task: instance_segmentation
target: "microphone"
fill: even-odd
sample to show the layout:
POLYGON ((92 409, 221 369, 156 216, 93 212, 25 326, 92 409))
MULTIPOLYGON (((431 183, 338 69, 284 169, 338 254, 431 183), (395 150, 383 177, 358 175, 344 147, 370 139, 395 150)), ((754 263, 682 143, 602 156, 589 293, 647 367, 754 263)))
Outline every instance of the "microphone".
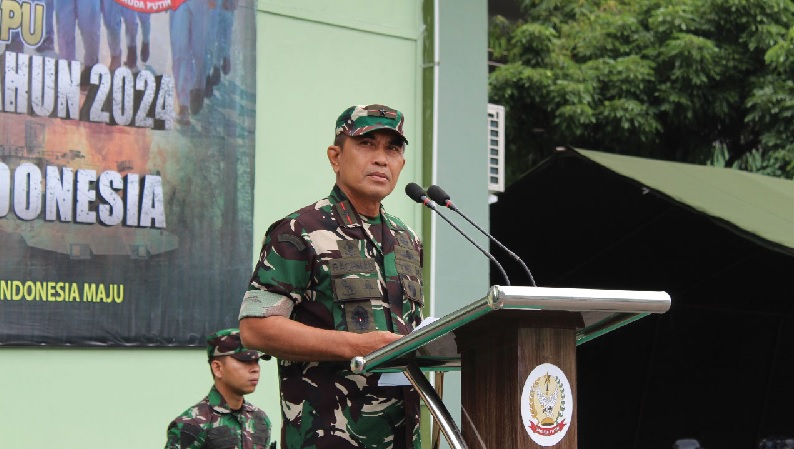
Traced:
POLYGON ((506 283, 506 286, 510 286, 510 281, 504 269, 498 261, 488 252, 475 242, 457 226, 453 223, 438 210, 434 201, 427 197, 423 189, 418 184, 411 182, 405 186, 405 193, 416 202, 422 204, 436 212, 438 215, 448 223, 495 264, 500 271, 506 283))
POLYGON ((513 252, 507 248, 500 242, 465 215, 458 208, 451 200, 449 195, 440 187, 436 185, 431 185, 427 191, 427 195, 434 201, 439 204, 443 205, 457 213, 498 246, 507 253, 522 266, 529 279, 531 286, 536 286, 535 281, 530 271, 522 259, 513 252))
POLYGON ((430 208, 435 210, 435 203, 429 199, 422 188, 417 184, 412 182, 407 184, 405 188, 405 193, 412 199, 416 202, 424 205, 430 208))

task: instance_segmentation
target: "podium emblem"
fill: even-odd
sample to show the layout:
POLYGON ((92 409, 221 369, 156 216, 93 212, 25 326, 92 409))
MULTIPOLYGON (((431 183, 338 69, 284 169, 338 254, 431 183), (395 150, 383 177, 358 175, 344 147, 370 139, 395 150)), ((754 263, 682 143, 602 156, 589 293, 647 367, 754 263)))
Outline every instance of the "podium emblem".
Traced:
POLYGON ((524 427, 533 441, 542 446, 551 446, 557 444, 566 434, 571 422, 573 401, 571 388, 566 376, 556 365, 545 363, 534 368, 526 380, 522 391, 521 404, 521 410, 524 427))

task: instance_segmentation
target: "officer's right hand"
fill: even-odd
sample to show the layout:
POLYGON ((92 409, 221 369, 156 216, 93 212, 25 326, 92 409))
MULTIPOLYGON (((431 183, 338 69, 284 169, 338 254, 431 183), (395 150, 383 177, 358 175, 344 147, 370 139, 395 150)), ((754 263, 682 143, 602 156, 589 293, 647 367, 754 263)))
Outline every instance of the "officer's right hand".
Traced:
POLYGON ((402 335, 386 331, 374 331, 362 334, 358 334, 358 341, 357 349, 360 355, 366 355, 402 337, 402 335))

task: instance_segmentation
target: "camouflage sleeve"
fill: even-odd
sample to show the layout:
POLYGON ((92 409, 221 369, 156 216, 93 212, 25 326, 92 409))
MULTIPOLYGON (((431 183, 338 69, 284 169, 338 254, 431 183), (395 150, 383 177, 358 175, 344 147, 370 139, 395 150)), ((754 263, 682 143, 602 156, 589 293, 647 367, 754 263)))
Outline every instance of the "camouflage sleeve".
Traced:
POLYGON ((167 441, 164 449, 201 449, 204 444, 205 438, 204 433, 200 427, 189 422, 174 420, 169 425, 167 431, 167 441))
POLYGON ((310 282, 314 256, 314 251, 307 234, 296 219, 284 219, 271 227, 267 234, 247 292, 244 297, 238 319, 249 317, 263 317, 276 315, 290 317, 294 304, 301 301, 304 293, 310 282))
POLYGON ((279 316, 290 317, 294 305, 291 299, 273 292, 261 290, 250 290, 245 293, 238 318, 238 320, 250 317, 260 317, 279 316))

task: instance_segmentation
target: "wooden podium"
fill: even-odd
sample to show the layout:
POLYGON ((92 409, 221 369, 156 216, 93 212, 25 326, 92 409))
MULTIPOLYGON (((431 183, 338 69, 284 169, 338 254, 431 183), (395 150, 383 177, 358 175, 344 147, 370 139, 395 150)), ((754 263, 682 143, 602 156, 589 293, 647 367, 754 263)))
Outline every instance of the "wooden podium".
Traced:
POLYGON ((652 313, 664 313, 670 308, 670 297, 666 292, 508 286, 492 286, 486 296, 425 326, 374 352, 351 360, 353 372, 403 372, 419 393, 452 449, 514 449, 552 447, 567 449, 577 449, 576 404, 576 346, 652 313), (455 371, 461 371, 461 432, 425 375, 424 371, 455 371))

